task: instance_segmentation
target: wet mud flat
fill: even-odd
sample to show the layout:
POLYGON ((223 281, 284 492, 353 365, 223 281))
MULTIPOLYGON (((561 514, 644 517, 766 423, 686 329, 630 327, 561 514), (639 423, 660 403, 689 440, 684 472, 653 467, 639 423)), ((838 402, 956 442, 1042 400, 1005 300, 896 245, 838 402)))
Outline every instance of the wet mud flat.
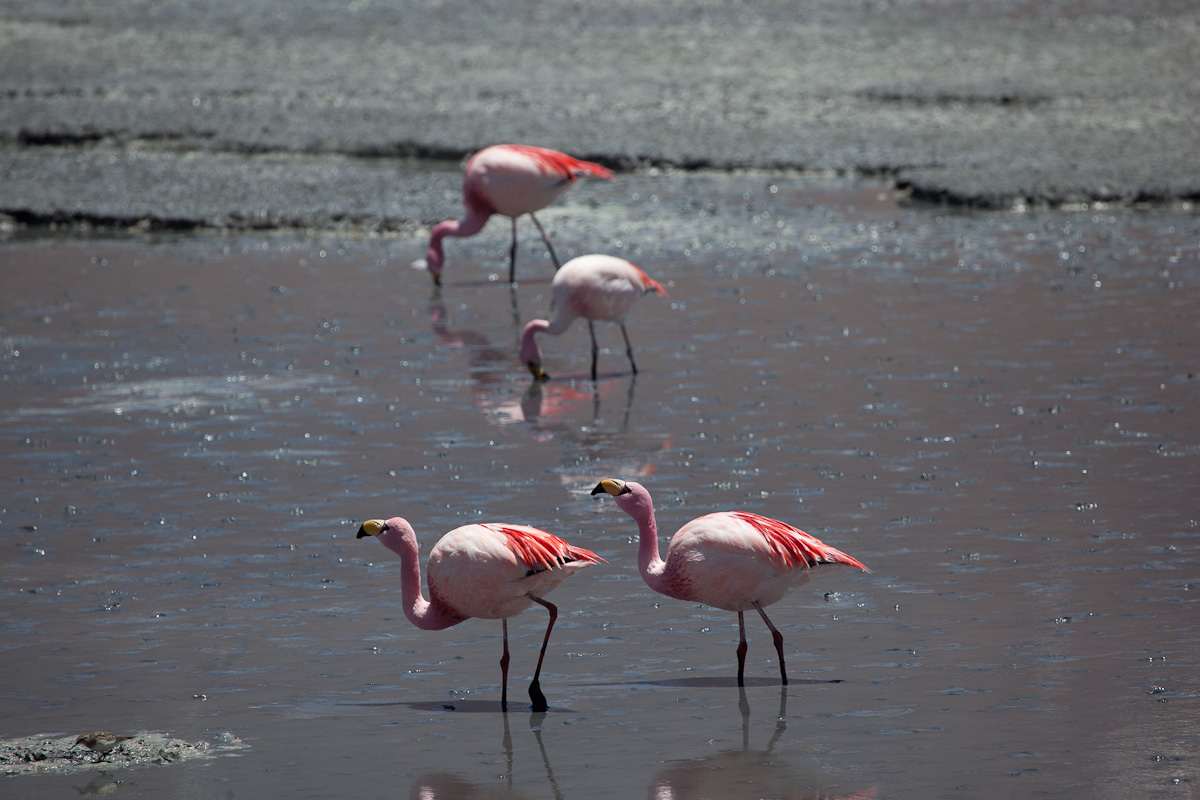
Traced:
MULTIPOLYGON (((11 239, 0 246, 2 543, 4 737, 154 730, 190 742, 234 735, 249 747, 237 756, 110 771, 121 797, 190 792, 468 796, 481 791, 533 797, 688 796, 915 797, 1035 796, 1186 797, 1195 795, 1198 537, 1200 471, 1198 264, 1200 225, 1189 210, 967 214, 898 205, 885 185, 747 173, 632 176, 544 215, 562 256, 601 251, 628 257, 667 287, 671 298, 644 297, 629 321, 641 375, 631 378, 617 329, 601 326, 601 381, 592 385, 583 327, 543 343, 551 382, 533 386, 515 353, 521 323, 547 313, 550 269, 533 230, 524 230, 516 291, 504 285, 507 226, 447 246, 446 286, 438 293, 407 266, 425 247, 421 237, 176 236, 111 239, 11 239), (550 713, 498 712, 500 626, 475 620, 442 632, 418 632, 403 618, 395 557, 353 534, 362 519, 400 514, 411 520, 425 551, 452 526, 488 520, 535 524, 609 560, 572 578, 550 597, 561 609, 542 676, 550 713), (769 634, 750 620, 747 687, 734 686, 736 619, 730 614, 658 597, 640 581, 630 519, 589 491, 603 477, 639 479, 654 495, 662 534, 707 511, 739 508, 786 520, 864 561, 873 573, 832 572, 771 608, 784 637, 792 685, 780 688, 769 634)), ((545 621, 537 608, 510 623, 514 697, 532 670, 545 621)), ((80 774, 7 777, 24 797, 58 797, 84 782, 80 774)))

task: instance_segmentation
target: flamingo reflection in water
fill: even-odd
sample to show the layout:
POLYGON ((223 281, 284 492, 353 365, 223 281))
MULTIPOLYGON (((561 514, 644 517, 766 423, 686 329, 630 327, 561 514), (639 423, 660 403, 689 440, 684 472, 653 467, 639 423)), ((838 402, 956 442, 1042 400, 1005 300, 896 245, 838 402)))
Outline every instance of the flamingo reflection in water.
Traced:
POLYGON ((742 746, 699 759, 679 761, 655 774, 647 794, 648 800, 690 800, 694 798, 787 797, 796 800, 873 800, 877 796, 875 788, 851 789, 830 782, 828 778, 807 770, 795 767, 775 752, 775 748, 787 727, 787 688, 781 687, 775 729, 765 747, 761 749, 751 749, 751 708, 744 688, 739 688, 739 709, 742 719, 742 746))
MULTIPOLYGON (((429 772, 418 777, 410 787, 409 800, 523 800, 534 796, 513 788, 515 772, 513 741, 509 726, 508 716, 504 714, 501 747, 505 755, 507 767, 504 776, 505 782, 503 787, 485 786, 474 782, 458 774, 449 772, 429 772)), ((553 770, 542 736, 543 724, 546 716, 545 712, 535 712, 530 715, 528 728, 533 732, 541 755, 547 782, 556 800, 561 800, 564 796, 553 770)))
POLYGON ((631 378, 623 390, 620 382, 531 381, 517 394, 510 370, 512 352, 495 347, 488 335, 480 331, 455 326, 441 297, 430 302, 428 319, 438 347, 467 354, 473 406, 494 426, 523 426, 537 442, 560 441, 563 449, 562 469, 558 472, 563 487, 573 493, 591 480, 597 464, 632 477, 643 478, 652 475, 654 458, 671 449, 669 437, 628 433, 634 412, 636 383, 631 378))
MULTIPOLYGON (((795 766, 777 752, 777 747, 787 729, 787 688, 781 688, 774 728, 765 747, 752 748, 751 708, 745 689, 739 689, 738 709, 741 717, 742 747, 729 749, 701 758, 676 760, 650 777, 646 795, 649 800, 692 800, 698 798, 784 797, 799 800, 875 800, 877 793, 874 787, 855 789, 813 770, 795 766)), ((527 773, 518 784, 513 743, 506 714, 501 743, 507 766, 501 786, 494 780, 478 783, 459 772, 431 771, 420 776, 410 785, 409 800, 518 800, 547 794, 535 788, 543 780, 540 774, 527 773), (517 787, 529 787, 528 793, 517 787)), ((543 736, 545 713, 532 713, 527 727, 535 736, 543 764, 545 783, 556 800, 569 796, 572 790, 571 784, 561 785, 552 765, 543 736)), ((620 763, 624 783, 641 780, 635 771, 652 763, 624 760, 620 763)), ((576 770, 568 773, 566 777, 582 782, 584 791, 595 788, 592 776, 576 770)), ((694 742, 699 749, 710 750, 709 743, 694 742)), ((685 736, 676 742, 677 746, 687 746, 685 736)))
MULTIPOLYGON (((439 349, 464 352, 467 356, 473 404, 491 422, 500 426, 529 424, 537 440, 544 441, 566 432, 569 420, 579 409, 590 407, 593 421, 600 417, 602 401, 619 395, 618 385, 610 382, 596 383, 584 388, 571 381, 532 382, 524 386, 521 394, 515 394, 511 377, 512 351, 495 347, 487 334, 477 330, 454 326, 444 300, 439 297, 429 303, 430 328, 439 349)), ((631 381, 626 391, 622 428, 627 427, 634 396, 635 384, 631 381)))

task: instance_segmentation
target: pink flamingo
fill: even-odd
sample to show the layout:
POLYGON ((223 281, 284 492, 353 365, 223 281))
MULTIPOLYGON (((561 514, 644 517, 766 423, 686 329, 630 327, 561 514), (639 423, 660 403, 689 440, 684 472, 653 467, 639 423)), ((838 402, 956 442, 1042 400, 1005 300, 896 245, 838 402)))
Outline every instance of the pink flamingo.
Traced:
POLYGON ((537 381, 549 379, 542 369, 542 353, 535 336, 541 333, 560 335, 568 329, 576 318, 582 317, 587 320, 592 343, 591 379, 596 381, 598 349, 593 324, 596 319, 616 322, 620 326, 633 374, 638 374, 632 347, 625 326, 626 317, 639 296, 653 292, 667 296, 665 289, 636 266, 624 260, 606 255, 592 254, 577 257, 564 264, 556 273, 552 281, 553 306, 555 313, 553 321, 533 320, 524 327, 519 352, 520 360, 527 365, 537 381))
POLYGON ((783 685, 787 684, 782 635, 771 622, 763 609, 820 572, 837 565, 851 566, 870 572, 861 562, 806 533, 780 521, 745 512, 715 512, 687 522, 671 539, 665 561, 660 557, 655 516, 650 495, 640 483, 605 478, 590 493, 613 495, 616 504, 637 522, 639 529, 639 569, 646 583, 657 592, 677 599, 701 603, 738 614, 740 640, 738 648, 738 685, 742 687, 747 646, 743 611, 756 609, 772 633, 783 685))
POLYGON ((445 237, 469 237, 479 233, 493 214, 508 216, 512 222, 512 241, 510 251, 510 283, 514 282, 517 245, 516 221, 523 213, 530 216, 546 244, 557 269, 560 265, 549 238, 533 212, 546 207, 584 175, 612 181, 613 171, 598 164, 581 160, 555 150, 527 145, 502 144, 488 147, 475 154, 466 164, 463 186, 463 200, 467 214, 460 220, 446 220, 434 227, 429 240, 426 257, 414 263, 415 267, 429 269, 435 285, 440 285, 444 256, 442 241, 445 237))
POLYGON ((576 570, 605 560, 542 530, 522 525, 489 523, 464 525, 447 533, 432 549, 427 566, 430 600, 423 599, 418 548, 415 532, 405 519, 396 517, 386 520, 368 520, 358 529, 357 538, 374 536, 402 559, 401 596, 406 617, 422 630, 442 630, 472 618, 501 619, 503 635, 501 709, 507 712, 507 682, 509 659, 507 619, 523 612, 533 602, 548 609, 549 620, 529 694, 535 711, 546 711, 548 706, 539 684, 540 673, 550 634, 557 617, 557 606, 541 598, 558 586, 576 570))

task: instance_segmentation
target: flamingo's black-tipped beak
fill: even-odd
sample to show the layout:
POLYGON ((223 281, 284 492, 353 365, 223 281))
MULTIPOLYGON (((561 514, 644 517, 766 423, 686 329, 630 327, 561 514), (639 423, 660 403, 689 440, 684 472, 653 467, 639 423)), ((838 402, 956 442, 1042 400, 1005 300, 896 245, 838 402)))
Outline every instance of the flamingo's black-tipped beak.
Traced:
POLYGON ((366 520, 357 532, 356 538, 359 539, 369 536, 377 536, 384 530, 384 524, 382 520, 366 520))
POLYGON ((618 479, 603 479, 591 492, 592 496, 604 493, 614 496, 630 492, 625 481, 618 479))

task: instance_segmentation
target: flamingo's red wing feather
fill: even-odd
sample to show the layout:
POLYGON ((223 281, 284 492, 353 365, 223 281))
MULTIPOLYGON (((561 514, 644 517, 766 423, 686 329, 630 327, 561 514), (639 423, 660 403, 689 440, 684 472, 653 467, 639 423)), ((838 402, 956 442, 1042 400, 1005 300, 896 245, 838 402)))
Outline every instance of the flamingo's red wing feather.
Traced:
POLYGON ((551 569, 570 561, 582 561, 590 563, 606 563, 605 560, 588 550, 574 546, 554 535, 537 529, 498 524, 490 524, 485 526, 505 536, 513 552, 531 569, 551 569))
POLYGON ((855 567, 870 572, 868 568, 856 559, 824 543, 812 536, 783 522, 748 512, 730 512, 736 517, 748 523, 761 533, 770 546, 776 558, 788 569, 801 565, 813 566, 832 563, 855 567))
POLYGON ((665 297, 669 296, 663 286, 649 276, 637 266, 630 264, 636 271, 641 284, 643 294, 654 292, 658 293, 665 297))
POLYGON ((540 162, 543 166, 556 172, 565 180, 572 181, 576 179, 579 174, 587 174, 597 178, 612 180, 613 174, 611 170, 599 164, 578 159, 559 151, 528 145, 506 145, 512 150, 528 156, 540 162))

